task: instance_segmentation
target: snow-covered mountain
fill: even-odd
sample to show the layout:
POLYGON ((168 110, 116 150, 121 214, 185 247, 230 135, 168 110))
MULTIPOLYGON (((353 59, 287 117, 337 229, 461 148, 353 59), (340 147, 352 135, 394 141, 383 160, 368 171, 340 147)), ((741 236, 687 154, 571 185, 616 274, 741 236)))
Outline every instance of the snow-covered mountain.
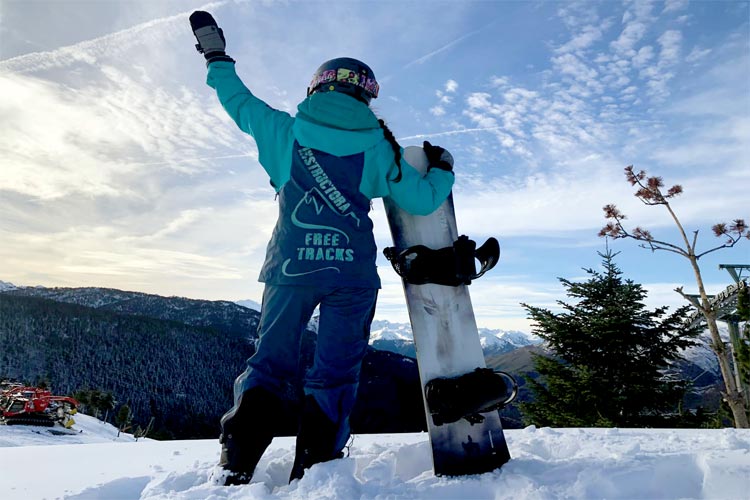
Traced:
POLYGON ((235 303, 244 307, 260 312, 261 308, 261 304, 255 301, 250 299, 245 299, 247 300, 243 300, 235 301, 235 303))
MULTIPOLYGON (((390 351, 409 356, 415 357, 415 351, 411 326, 407 323, 395 323, 385 320, 373 320, 371 331, 370 344, 377 349, 390 351)), ((485 356, 490 356, 505 353, 526 346, 538 344, 542 341, 531 335, 518 331, 508 331, 479 328, 480 339, 485 356)))
POLYGON ((11 283, 0 280, 0 292, 6 291, 13 290, 17 289, 17 287, 11 283))
POLYGON ((542 339, 520 331, 509 330, 510 331, 479 328, 480 340, 484 351, 486 355, 498 354, 511 351, 521 347, 540 344, 542 339))
MULTIPOLYGON (((693 382, 700 386, 703 382, 711 383, 711 378, 720 379, 721 375, 717 357, 711 346, 712 340, 709 332, 706 329, 699 338, 698 345, 685 349, 682 354, 686 360, 697 366, 703 373, 699 372, 693 375, 693 382)), ((720 334, 724 342, 730 342, 730 336, 728 328, 725 323, 719 322, 718 325, 720 334)))
POLYGON ((408 323, 395 323, 385 320, 376 320, 372 321, 370 342, 377 341, 396 341, 413 342, 411 327, 408 323))
POLYGON ((715 352, 710 348, 711 340, 709 334, 705 334, 701 336, 699 344, 684 350, 683 355, 685 358, 707 372, 716 375, 720 374, 719 364, 715 352))

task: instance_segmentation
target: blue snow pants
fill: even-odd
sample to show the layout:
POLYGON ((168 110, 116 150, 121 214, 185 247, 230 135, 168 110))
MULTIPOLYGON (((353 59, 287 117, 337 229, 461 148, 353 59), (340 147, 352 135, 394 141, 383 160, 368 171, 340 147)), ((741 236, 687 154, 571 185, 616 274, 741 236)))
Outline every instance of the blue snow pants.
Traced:
POLYGON ((286 394, 290 385, 298 375, 302 335, 316 307, 320 306, 319 326, 313 364, 304 376, 304 395, 313 395, 321 408, 331 420, 338 425, 337 450, 343 449, 350 435, 349 417, 355 402, 362 362, 369 342, 370 328, 374 315, 378 290, 369 288, 288 286, 265 285, 259 329, 259 339, 255 353, 248 361, 246 370, 236 379, 234 387, 235 404, 245 391, 259 385, 276 394, 286 394))

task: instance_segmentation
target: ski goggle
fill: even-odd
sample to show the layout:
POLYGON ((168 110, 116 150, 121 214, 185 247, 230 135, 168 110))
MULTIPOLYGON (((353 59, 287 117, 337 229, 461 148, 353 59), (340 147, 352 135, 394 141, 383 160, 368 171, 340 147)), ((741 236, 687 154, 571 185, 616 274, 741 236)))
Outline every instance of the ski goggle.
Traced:
POLYGON ((343 68, 322 71, 320 74, 315 75, 309 86, 310 91, 314 91, 319 87, 327 84, 336 82, 341 83, 347 83, 361 88, 373 98, 377 98, 379 90, 379 85, 375 79, 368 77, 363 73, 358 73, 352 70, 343 68))

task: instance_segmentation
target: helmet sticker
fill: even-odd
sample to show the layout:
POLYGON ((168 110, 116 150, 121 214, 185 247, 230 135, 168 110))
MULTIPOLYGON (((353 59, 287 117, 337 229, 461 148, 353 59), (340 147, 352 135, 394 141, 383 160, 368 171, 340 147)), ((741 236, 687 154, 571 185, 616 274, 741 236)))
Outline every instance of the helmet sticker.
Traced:
POLYGON ((359 77, 360 75, 351 70, 343 68, 339 68, 337 72, 337 81, 346 83, 350 83, 355 85, 359 85, 360 78, 359 77))

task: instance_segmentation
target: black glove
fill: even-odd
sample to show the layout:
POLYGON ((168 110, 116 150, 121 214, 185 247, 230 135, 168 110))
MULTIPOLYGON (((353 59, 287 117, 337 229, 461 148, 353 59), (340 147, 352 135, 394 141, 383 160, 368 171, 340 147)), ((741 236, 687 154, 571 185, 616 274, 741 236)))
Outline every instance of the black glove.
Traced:
POLYGON ((195 11, 189 18, 192 30, 197 40, 196 49, 203 54, 208 64, 214 61, 224 61, 235 62, 232 58, 226 55, 225 51, 226 43, 223 33, 210 13, 203 11, 195 11))
POLYGON ((428 171, 433 168, 437 168, 451 172, 453 171, 453 165, 454 161, 452 156, 448 151, 441 147, 431 145, 428 141, 424 141, 423 148, 426 154, 428 161, 428 171))

